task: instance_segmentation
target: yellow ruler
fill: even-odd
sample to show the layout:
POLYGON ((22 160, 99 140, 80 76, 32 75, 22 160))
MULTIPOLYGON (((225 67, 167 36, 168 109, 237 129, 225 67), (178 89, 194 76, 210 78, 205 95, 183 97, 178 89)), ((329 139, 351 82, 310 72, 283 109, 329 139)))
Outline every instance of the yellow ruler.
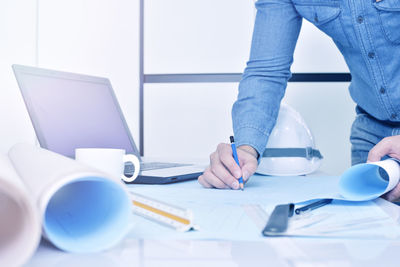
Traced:
POLYGON ((136 193, 130 193, 130 194, 133 205, 133 212, 138 215, 146 218, 161 224, 171 227, 177 230, 182 232, 194 229, 193 220, 193 214, 190 210, 179 207, 156 200, 136 193))

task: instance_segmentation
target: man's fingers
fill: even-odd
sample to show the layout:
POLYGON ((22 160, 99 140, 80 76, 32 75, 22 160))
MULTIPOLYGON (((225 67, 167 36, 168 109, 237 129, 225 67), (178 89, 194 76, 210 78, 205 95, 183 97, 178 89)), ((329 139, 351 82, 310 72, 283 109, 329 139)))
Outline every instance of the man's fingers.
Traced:
POLYGON ((233 189, 239 189, 239 182, 236 180, 242 176, 242 170, 236 162, 233 156, 232 151, 232 147, 228 144, 220 143, 217 148, 218 158, 213 161, 212 168, 212 172, 223 181, 225 184, 233 189))
MULTIPOLYGON (((234 159, 232 155, 232 150, 230 146, 226 144, 221 144, 218 148, 219 158, 223 164, 236 179, 243 177, 244 181, 247 181, 251 175, 253 175, 257 168, 258 164, 257 160, 255 156, 249 152, 241 148, 237 148, 238 157, 241 165, 239 166, 234 159)), ((228 181, 227 185, 228 185, 235 189, 236 184, 231 186, 231 180, 226 180, 228 181)), ((217 171, 212 171, 219 177, 221 177, 217 171)))
POLYGON ((241 164, 243 178, 246 182, 248 180, 250 176, 254 174, 257 168, 258 164, 258 162, 256 158, 251 154, 245 151, 239 149, 238 151, 238 155, 240 159, 242 166, 241 164))
POLYGON ((221 180, 224 184, 233 189, 238 189, 239 186, 238 181, 222 164, 218 164, 220 165, 212 165, 211 168, 212 173, 221 180))
POLYGON ((210 155, 210 165, 198 179, 199 183, 205 187, 226 188, 239 189, 239 178, 243 177, 244 181, 248 180, 250 176, 254 173, 257 167, 257 161, 256 156, 251 153, 258 154, 252 147, 251 149, 255 151, 248 151, 241 147, 238 150, 238 158, 242 165, 240 166, 237 164, 232 154, 232 149, 230 145, 222 143, 218 145, 217 150, 210 155))
POLYGON ((367 162, 375 162, 381 160, 382 157, 391 153, 392 145, 393 145, 390 138, 384 138, 372 148, 369 152, 367 162))
POLYGON ((250 162, 244 165, 242 169, 243 173, 243 178, 246 182, 250 177, 250 176, 254 174, 257 168, 257 160, 254 164, 254 162, 250 162))
POLYGON ((212 188, 213 186, 207 182, 204 176, 205 175, 201 175, 198 177, 198 181, 203 187, 208 188, 212 188))
POLYGON ((219 159, 226 168, 234 177, 239 178, 242 176, 242 172, 240 168, 233 157, 232 153, 232 149, 230 145, 226 144, 219 144, 217 149, 219 157, 219 159))
POLYGON ((229 188, 226 184, 217 177, 210 172, 211 173, 207 176, 207 180, 206 181, 211 185, 216 188, 223 189, 229 188))
POLYGON ((395 158, 400 159, 400 135, 395 135, 397 136, 392 136, 384 138, 371 149, 368 155, 368 162, 372 162, 381 160, 381 158, 387 155, 395 158))
POLYGON ((391 201, 391 202, 396 200, 400 198, 400 184, 397 185, 397 186, 390 191, 384 195, 383 194, 383 198, 389 201, 391 201))
POLYGON ((213 187, 222 189, 229 188, 227 185, 216 176, 213 173, 211 167, 208 167, 204 172, 198 179, 201 184, 206 187, 213 187))

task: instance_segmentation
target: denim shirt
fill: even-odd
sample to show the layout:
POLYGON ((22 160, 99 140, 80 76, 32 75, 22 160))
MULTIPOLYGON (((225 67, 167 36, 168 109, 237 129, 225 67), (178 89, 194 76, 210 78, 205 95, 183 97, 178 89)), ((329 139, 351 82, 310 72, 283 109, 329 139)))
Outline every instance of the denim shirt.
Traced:
POLYGON ((258 0, 256 4, 257 12, 252 41, 250 57, 239 86, 239 94, 232 110, 233 127, 237 145, 249 145, 255 148, 260 155, 263 153, 270 133, 275 123, 280 103, 285 91, 288 80, 291 76, 290 67, 293 60, 293 54, 301 26, 303 18, 309 21, 332 38, 343 55, 352 75, 352 80, 349 88, 351 97, 359 107, 378 120, 392 122, 400 122, 400 0, 258 0))

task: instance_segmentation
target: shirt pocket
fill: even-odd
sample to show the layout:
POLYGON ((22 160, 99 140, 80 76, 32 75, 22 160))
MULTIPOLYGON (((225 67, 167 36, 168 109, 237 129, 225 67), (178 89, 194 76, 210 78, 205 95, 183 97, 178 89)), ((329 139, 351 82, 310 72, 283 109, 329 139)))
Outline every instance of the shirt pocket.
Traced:
POLYGON ((400 44, 400 0, 383 0, 374 3, 375 8, 377 9, 379 14, 381 26, 384 33, 388 40, 396 44, 400 44))
POLYGON ((342 11, 339 2, 334 0, 292 0, 298 13, 305 19, 312 23, 322 31, 332 38, 335 42, 340 44, 345 47, 351 47, 351 45, 344 30, 343 24, 341 16, 342 11))

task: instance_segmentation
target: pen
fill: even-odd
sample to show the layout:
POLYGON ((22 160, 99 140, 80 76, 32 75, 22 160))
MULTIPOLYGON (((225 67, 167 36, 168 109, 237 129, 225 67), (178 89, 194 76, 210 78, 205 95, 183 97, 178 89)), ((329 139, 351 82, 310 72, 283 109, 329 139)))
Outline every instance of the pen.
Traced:
MULTIPOLYGON (((233 156, 238 166, 240 167, 240 166, 237 154, 236 146, 234 142, 234 137, 232 136, 230 136, 231 147, 232 147, 233 156)), ((242 175, 239 179, 239 185, 242 191, 244 188, 243 179, 242 175)))
POLYGON ((310 211, 326 205, 331 203, 332 201, 332 199, 324 199, 317 201, 310 204, 302 207, 300 208, 295 209, 295 213, 298 214, 308 211, 310 211))

